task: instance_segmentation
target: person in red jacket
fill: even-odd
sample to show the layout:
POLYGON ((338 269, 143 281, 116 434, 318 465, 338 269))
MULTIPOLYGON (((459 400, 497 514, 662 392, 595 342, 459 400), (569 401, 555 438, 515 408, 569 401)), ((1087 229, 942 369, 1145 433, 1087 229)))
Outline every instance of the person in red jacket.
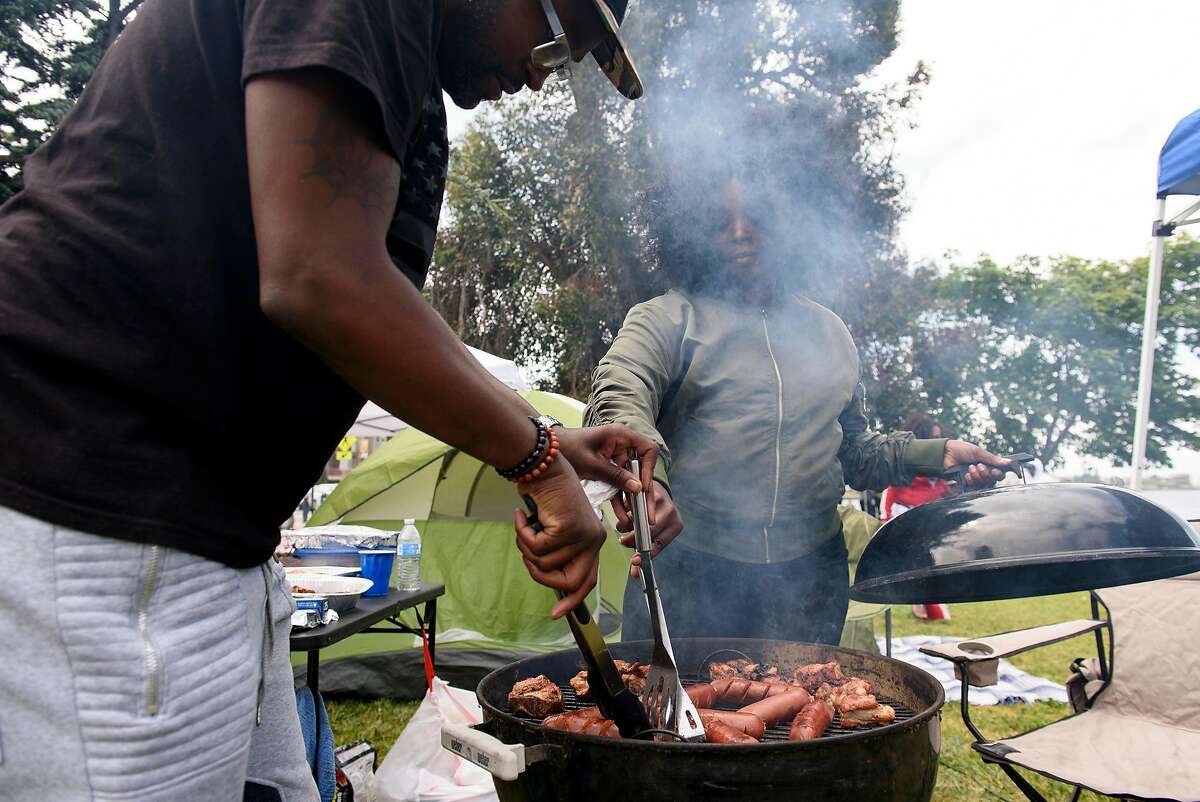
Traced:
MULTIPOLYGON (((944 479, 918 476, 907 486, 889 486, 884 492, 881 505, 881 519, 886 521, 908 509, 945 497, 951 491, 944 479)), ((914 413, 905 421, 904 429, 913 432, 917 438, 939 438, 944 436, 942 426, 939 421, 924 413, 914 413)), ((944 620, 950 617, 948 606, 944 604, 912 605, 913 616, 923 619, 944 620)))

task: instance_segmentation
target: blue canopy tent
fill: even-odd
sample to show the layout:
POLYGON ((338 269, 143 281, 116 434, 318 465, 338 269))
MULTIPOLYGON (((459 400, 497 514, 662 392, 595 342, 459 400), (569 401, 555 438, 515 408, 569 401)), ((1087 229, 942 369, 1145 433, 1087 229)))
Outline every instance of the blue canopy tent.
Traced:
POLYGON ((1200 109, 1181 120, 1168 137, 1159 156, 1156 214, 1152 229, 1153 245, 1148 277, 1132 465, 1132 489, 1139 489, 1144 471, 1158 314, 1165 241, 1178 227, 1200 222, 1200 200, 1166 220, 1167 198, 1174 195, 1200 195, 1200 109))

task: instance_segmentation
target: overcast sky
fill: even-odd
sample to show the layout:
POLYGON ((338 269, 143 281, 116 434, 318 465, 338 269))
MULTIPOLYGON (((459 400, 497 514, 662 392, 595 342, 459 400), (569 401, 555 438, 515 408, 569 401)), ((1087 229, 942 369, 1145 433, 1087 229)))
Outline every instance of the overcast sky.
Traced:
POLYGON ((1002 3, 968 0, 903 0, 900 46, 882 70, 885 75, 904 75, 919 58, 928 63, 933 78, 916 112, 918 128, 903 134, 898 146, 899 165, 907 178, 911 210, 902 229, 902 240, 913 258, 930 258, 952 249, 969 258, 984 251, 1001 260, 1024 254, 1127 258, 1148 252, 1158 151, 1177 120, 1200 106, 1200 68, 1196 60, 1200 31, 1200 2, 1185 0, 1014 0, 1002 3))
MULTIPOLYGON (((907 180, 910 211, 901 228, 901 241, 913 259, 937 258, 951 249, 967 260, 983 252, 1003 261, 1022 254, 1122 259, 1147 254, 1154 202, 1157 153, 1176 121, 1200 106, 1200 69, 1196 57, 1200 34, 1200 1, 1189 0, 902 0, 899 48, 879 70, 880 79, 903 79, 919 59, 926 61, 933 78, 915 112, 916 128, 901 134, 896 159, 907 180)), ((1200 455, 1180 454, 1176 467, 1200 475, 1200 455)), ((452 110, 451 132, 462 131, 470 115, 452 110)))

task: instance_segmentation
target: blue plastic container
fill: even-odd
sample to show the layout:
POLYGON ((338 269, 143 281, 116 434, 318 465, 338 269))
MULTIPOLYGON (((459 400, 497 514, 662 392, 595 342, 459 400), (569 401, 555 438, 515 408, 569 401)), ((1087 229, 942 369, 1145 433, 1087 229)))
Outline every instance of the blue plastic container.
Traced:
POLYGON ((293 565, 302 566, 327 566, 356 567, 360 564, 357 549, 353 547, 335 547, 333 548, 299 548, 294 551, 290 561, 293 565))
POLYGON ((360 561, 362 577, 370 580, 374 583, 371 588, 361 595, 368 597, 384 596, 388 593, 389 585, 394 566, 396 551, 392 549, 384 549, 359 550, 358 554, 360 561))

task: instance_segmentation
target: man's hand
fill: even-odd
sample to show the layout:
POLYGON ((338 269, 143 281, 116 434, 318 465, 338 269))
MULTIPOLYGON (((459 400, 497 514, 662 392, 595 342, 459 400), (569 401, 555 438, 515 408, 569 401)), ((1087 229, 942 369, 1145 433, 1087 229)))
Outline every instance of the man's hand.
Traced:
MULTIPOLYGON (((653 503, 648 498, 648 508, 650 512, 652 545, 651 556, 655 557, 680 534, 684 526, 682 518, 670 495, 658 481, 651 481, 654 488, 653 503)), ((617 520, 616 528, 625 534, 620 538, 621 545, 631 548, 635 546, 632 517, 623 494, 619 494, 611 500, 611 505, 617 520)), ((638 567, 641 563, 641 556, 636 553, 631 558, 630 576, 636 578, 639 574, 638 567)))
POLYGON ((601 426, 573 429, 563 428, 558 430, 561 451, 581 478, 604 481, 627 492, 640 492, 644 486, 651 489, 648 499, 651 523, 655 521, 655 495, 653 473, 659 450, 651 439, 634 431, 625 425, 613 423, 601 426), (640 461, 640 476, 635 476, 627 469, 628 451, 634 448, 640 461))
POLYGON ((515 513, 516 542, 531 577, 540 584, 567 593, 551 610, 552 618, 559 618, 578 606, 596 584, 599 552, 606 536, 605 530, 583 492, 576 474, 566 459, 557 459, 545 474, 532 482, 518 485, 518 492, 532 496, 538 507, 538 518, 543 531, 535 531, 530 525, 525 512, 519 509, 515 513))
POLYGON ((966 476, 966 484, 971 487, 990 487, 1003 478, 1005 472, 992 466, 1008 466, 1010 460, 999 457, 974 444, 960 440, 949 440, 946 445, 944 455, 944 468, 948 469, 957 465, 969 464, 966 476))

